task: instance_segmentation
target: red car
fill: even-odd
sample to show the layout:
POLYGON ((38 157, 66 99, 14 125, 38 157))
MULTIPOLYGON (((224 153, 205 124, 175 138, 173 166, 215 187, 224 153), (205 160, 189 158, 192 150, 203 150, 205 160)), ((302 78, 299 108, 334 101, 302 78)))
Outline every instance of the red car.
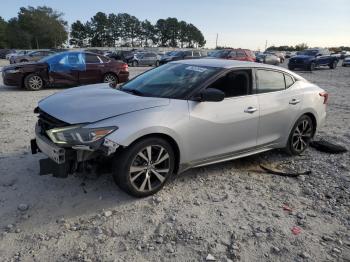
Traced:
POLYGON ((222 49, 224 50, 220 50, 213 52, 210 56, 210 57, 226 59, 233 60, 247 61, 254 62, 256 61, 256 58, 254 54, 251 50, 245 49, 222 49))
POLYGON ((129 77, 128 66, 126 63, 105 57, 105 56, 97 54, 85 52, 63 52, 44 58, 37 62, 29 63, 16 64, 9 66, 3 68, 3 80, 5 85, 14 86, 19 86, 24 87, 28 90, 37 91, 49 86, 74 86, 106 82, 121 83, 127 81, 129 77))

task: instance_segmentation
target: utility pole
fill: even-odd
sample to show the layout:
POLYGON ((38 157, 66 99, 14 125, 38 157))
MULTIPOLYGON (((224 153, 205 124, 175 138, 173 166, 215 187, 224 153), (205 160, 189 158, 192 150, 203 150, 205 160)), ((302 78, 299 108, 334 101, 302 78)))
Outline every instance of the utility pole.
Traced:
POLYGON ((217 32, 216 39, 216 49, 218 46, 218 34, 217 32))
POLYGON ((263 51, 266 51, 267 47, 267 43, 268 43, 266 39, 265 46, 265 50, 263 51))

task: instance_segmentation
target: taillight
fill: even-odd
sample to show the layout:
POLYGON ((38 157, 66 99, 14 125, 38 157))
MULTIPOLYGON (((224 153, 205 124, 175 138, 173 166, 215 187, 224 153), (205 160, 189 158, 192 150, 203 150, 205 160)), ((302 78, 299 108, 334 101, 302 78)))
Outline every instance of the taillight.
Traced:
POLYGON ((121 69, 122 71, 126 71, 127 73, 128 69, 128 63, 127 65, 126 63, 122 65, 121 69))
POLYGON ((327 92, 323 92, 319 93, 320 96, 324 98, 324 100, 323 104, 327 104, 329 95, 328 94, 327 92))

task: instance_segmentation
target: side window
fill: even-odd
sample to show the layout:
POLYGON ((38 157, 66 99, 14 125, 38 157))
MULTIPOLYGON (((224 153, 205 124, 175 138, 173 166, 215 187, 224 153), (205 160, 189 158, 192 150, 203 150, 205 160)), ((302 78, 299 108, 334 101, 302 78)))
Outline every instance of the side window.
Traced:
POLYGON ((237 56, 240 57, 245 57, 246 55, 244 51, 240 50, 238 51, 237 52, 237 56))
POLYGON ((279 72, 274 71, 262 70, 258 70, 257 73, 258 89, 258 93, 266 93, 271 92, 280 91, 285 89, 285 85, 284 74, 279 72))
POLYGON ((252 79, 252 77, 251 70, 236 70, 238 71, 233 71, 228 73, 224 76, 217 80, 207 88, 214 88, 220 90, 225 93, 225 98, 233 97, 242 96, 250 94, 252 79))
POLYGON ((237 52, 235 51, 231 51, 228 56, 231 57, 236 57, 237 56, 237 52))
POLYGON ((284 75, 285 79, 285 84, 286 88, 288 88, 294 84, 294 79, 290 76, 286 74, 284 75))
POLYGON ((110 61, 107 57, 103 56, 99 56, 99 57, 103 62, 104 63, 108 63, 110 61))
POLYGON ((185 51, 185 56, 192 56, 192 51, 185 51))
POLYGON ((90 54, 85 54, 85 63, 90 64, 95 63, 93 64, 100 63, 100 61, 98 57, 96 56, 98 55, 90 54))

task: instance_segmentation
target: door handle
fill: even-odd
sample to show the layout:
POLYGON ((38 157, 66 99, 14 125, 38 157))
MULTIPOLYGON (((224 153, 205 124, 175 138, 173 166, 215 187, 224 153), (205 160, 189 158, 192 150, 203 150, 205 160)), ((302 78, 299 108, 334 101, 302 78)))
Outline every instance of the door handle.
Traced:
POLYGON ((249 107, 245 109, 244 112, 246 113, 250 113, 251 114, 257 111, 258 109, 254 107, 249 107))
POLYGON ((289 104, 294 105, 295 105, 301 102, 301 100, 299 99, 291 99, 293 100, 289 101, 289 104))

